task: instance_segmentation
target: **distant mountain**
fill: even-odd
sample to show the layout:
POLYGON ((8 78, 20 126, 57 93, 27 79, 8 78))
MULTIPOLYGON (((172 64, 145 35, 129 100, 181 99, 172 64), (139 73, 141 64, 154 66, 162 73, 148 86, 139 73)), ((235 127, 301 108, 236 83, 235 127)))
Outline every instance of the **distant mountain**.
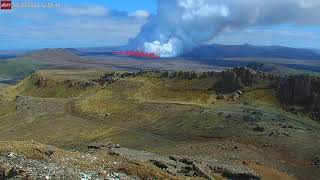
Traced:
POLYGON ((17 55, 7 54, 0 54, 0 60, 3 59, 8 59, 17 57, 17 55))
POLYGON ((24 50, 0 50, 0 60, 14 58, 24 54, 26 51, 24 50))
POLYGON ((91 56, 108 55, 112 55, 112 52, 118 51, 131 50, 124 46, 108 46, 106 47, 96 47, 78 48, 69 48, 68 50, 80 56, 91 56))
POLYGON ((31 59, 33 60, 37 60, 45 62, 56 63, 73 62, 77 62, 83 59, 70 49, 65 49, 59 48, 57 49, 46 49, 31 51, 23 55, 23 58, 31 59))
POLYGON ((315 60, 320 60, 320 53, 314 50, 293 48, 280 46, 254 46, 246 44, 244 45, 221 45, 216 44, 212 45, 202 45, 193 49, 190 53, 185 54, 184 57, 210 58, 221 58, 244 57, 254 57, 275 58, 292 59, 315 60))

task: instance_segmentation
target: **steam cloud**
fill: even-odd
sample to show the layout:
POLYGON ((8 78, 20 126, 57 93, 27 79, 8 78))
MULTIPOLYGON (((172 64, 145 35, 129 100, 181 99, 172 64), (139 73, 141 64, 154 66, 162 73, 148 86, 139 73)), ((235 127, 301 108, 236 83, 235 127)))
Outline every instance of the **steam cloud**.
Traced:
POLYGON ((139 35, 134 39, 129 42, 129 46, 145 52, 154 53, 163 57, 173 57, 189 51, 196 46, 212 40, 222 32, 228 29, 233 30, 242 29, 254 26, 274 25, 278 24, 289 23, 301 25, 305 24, 320 25, 320 0, 158 0, 158 7, 157 14, 151 17, 148 23, 143 26, 139 35))

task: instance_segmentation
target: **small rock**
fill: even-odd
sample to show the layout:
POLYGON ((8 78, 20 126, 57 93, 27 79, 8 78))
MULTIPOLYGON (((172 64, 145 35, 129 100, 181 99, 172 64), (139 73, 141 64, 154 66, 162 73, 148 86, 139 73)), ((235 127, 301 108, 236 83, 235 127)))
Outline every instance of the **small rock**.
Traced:
POLYGON ((195 176, 195 172, 192 170, 188 172, 187 171, 186 176, 192 177, 195 176))
POLYGON ((3 179, 4 180, 5 178, 5 170, 0 167, 0 179, 2 180, 3 179))
POLYGON ((92 143, 88 145, 88 149, 97 149, 95 150, 100 149, 105 147, 109 147, 109 146, 113 144, 109 142, 108 142, 104 143, 92 143))
POLYGON ((239 147, 237 146, 235 146, 231 149, 234 151, 240 150, 239 149, 239 147))
POLYGON ((13 178, 18 176, 19 174, 19 169, 18 169, 15 167, 14 167, 9 170, 11 171, 9 171, 7 176, 5 177, 8 178, 13 178))
POLYGON ((109 148, 107 152, 109 155, 115 156, 119 156, 120 154, 113 149, 111 148, 109 148))
POLYGON ((190 159, 186 157, 179 159, 179 162, 189 165, 193 164, 193 160, 190 159))
POLYGON ((320 154, 319 154, 315 156, 314 157, 312 160, 312 165, 316 167, 320 168, 320 154))
POLYGON ((115 143, 114 148, 120 148, 121 147, 120 144, 116 144, 115 143))
POLYGON ((293 125, 289 125, 288 129, 289 128, 292 129, 296 129, 293 125))
POLYGON ((253 115, 262 116, 264 115, 263 112, 259 111, 253 111, 252 113, 253 115))
POLYGON ((92 143, 88 145, 88 149, 99 149, 103 147, 103 145, 99 143, 92 143))
POLYGON ((172 161, 177 161, 181 158, 179 156, 173 155, 169 155, 169 159, 174 160, 172 161))
POLYGON ((51 157, 53 155, 54 151, 54 147, 50 145, 45 148, 44 153, 47 157, 51 157))
POLYGON ((185 166, 181 166, 181 170, 180 168, 179 173, 187 176, 194 176, 195 173, 194 170, 193 166, 187 165, 183 165, 185 166))
POLYGON ((218 115, 221 116, 224 114, 223 112, 219 112, 218 115))
POLYGON ((242 164, 247 165, 251 164, 249 162, 244 160, 242 163, 242 164))
POLYGON ((242 118, 243 120, 248 121, 255 121, 255 117, 251 115, 243 115, 242 118))
POLYGON ((218 95, 216 99, 218 100, 222 100, 226 98, 225 97, 224 95, 218 95))
POLYGON ((264 132, 265 128, 261 126, 258 126, 254 128, 253 131, 258 132, 264 132))
POLYGON ((240 98, 240 95, 238 93, 234 93, 234 95, 232 97, 233 100, 236 100, 240 98))
POLYGON ((237 90, 237 92, 240 96, 241 95, 244 93, 240 90, 237 90))
POLYGON ((250 105, 251 104, 247 101, 245 101, 244 100, 243 105, 248 106, 246 105, 250 105))
POLYGON ((165 164, 167 163, 164 163, 164 162, 152 159, 149 161, 151 162, 156 166, 162 169, 166 169, 169 167, 165 164))
POLYGON ((205 177, 207 179, 212 179, 209 172, 205 171, 202 165, 197 163, 193 163, 193 168, 196 173, 197 176, 205 177))

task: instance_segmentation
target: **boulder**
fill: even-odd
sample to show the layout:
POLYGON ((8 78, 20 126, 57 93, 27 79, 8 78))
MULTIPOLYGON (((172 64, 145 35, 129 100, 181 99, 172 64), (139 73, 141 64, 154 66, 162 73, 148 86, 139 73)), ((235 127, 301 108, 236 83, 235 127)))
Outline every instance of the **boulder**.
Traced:
POLYGON ((168 166, 165 162, 157 160, 151 159, 150 162, 151 162, 156 166, 162 169, 167 169, 168 167, 168 166))
POLYGON ((253 130, 253 131, 258 132, 264 132, 265 128, 261 126, 256 126, 253 130))
POLYGON ((50 145, 46 147, 44 151, 44 153, 47 157, 51 157, 54 153, 55 151, 53 146, 50 145))
POLYGON ((232 97, 233 100, 236 100, 240 98, 240 95, 236 92, 235 92, 232 97))
POLYGON ((193 164, 193 160, 187 157, 181 157, 183 158, 179 159, 179 162, 189 165, 192 165, 193 164))
POLYGON ((97 149, 95 150, 107 147, 113 144, 111 142, 107 142, 105 143, 92 143, 88 145, 88 149, 97 149))
POLYGON ((225 97, 224 95, 218 95, 216 99, 218 100, 222 100, 226 98, 225 97))

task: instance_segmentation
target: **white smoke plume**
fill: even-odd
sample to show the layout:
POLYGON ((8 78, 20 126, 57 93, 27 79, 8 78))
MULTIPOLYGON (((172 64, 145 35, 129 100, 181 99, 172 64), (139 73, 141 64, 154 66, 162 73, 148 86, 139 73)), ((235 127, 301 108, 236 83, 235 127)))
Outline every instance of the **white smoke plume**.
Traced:
POLYGON ((152 16, 147 24, 143 26, 139 35, 134 39, 129 42, 129 46, 150 53, 154 53, 163 57, 169 57, 176 56, 189 51, 196 46, 213 40, 218 35, 227 29, 232 30, 242 29, 254 26, 274 25, 288 23, 300 25, 310 24, 315 25, 320 25, 320 0, 158 0, 158 7, 157 14, 152 16))

